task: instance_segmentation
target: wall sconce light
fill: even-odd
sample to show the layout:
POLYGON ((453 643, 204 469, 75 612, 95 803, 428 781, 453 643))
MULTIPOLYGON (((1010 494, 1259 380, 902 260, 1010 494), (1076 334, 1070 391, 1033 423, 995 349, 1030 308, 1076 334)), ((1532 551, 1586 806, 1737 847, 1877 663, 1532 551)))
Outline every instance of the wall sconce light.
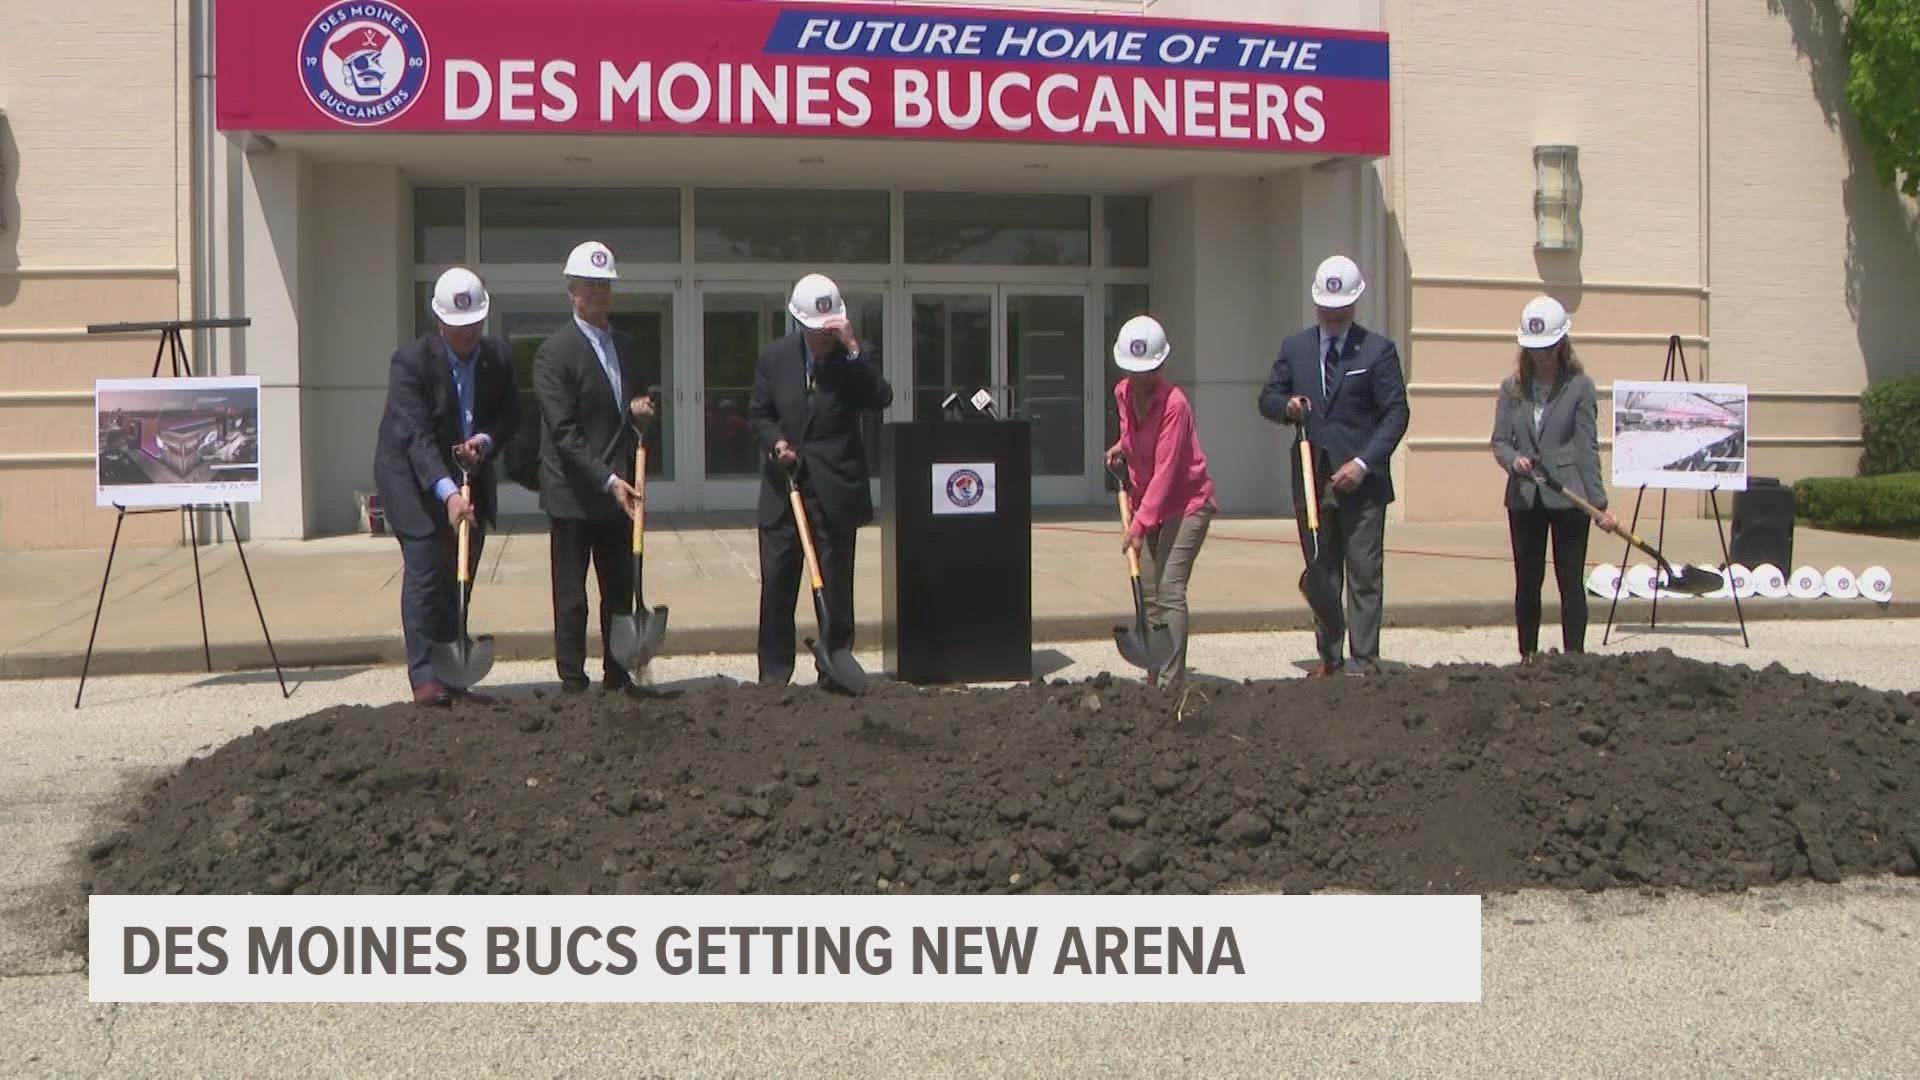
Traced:
POLYGON ((1578 147, 1567 145, 1544 145, 1533 147, 1536 182, 1534 200, 1536 223, 1536 248, 1548 250, 1579 250, 1582 240, 1579 214, 1582 191, 1578 168, 1578 147))

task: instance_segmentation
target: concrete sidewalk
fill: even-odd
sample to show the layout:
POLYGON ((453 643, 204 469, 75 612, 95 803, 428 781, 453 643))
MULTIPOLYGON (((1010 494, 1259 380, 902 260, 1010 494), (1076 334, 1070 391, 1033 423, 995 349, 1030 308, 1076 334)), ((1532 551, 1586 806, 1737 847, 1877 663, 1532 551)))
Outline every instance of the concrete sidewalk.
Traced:
MULTIPOLYGON (((244 550, 279 661, 285 667, 403 663, 399 594, 402 561, 392 538, 351 535, 314 540, 249 543, 244 550)), ((647 600, 670 607, 668 653, 752 652, 759 609, 757 539, 747 515, 659 514, 648 517, 647 600)), ((1388 626, 1506 626, 1512 623, 1512 571, 1505 522, 1391 525, 1387 536, 1386 605, 1388 626)), ((187 673, 207 669, 196 604, 193 550, 183 546, 122 548, 115 557, 89 674, 187 673)), ((0 553, 0 678, 78 677, 82 669, 106 561, 106 551, 0 553)), ((1295 586, 1303 562, 1291 519, 1216 518, 1189 589, 1194 633, 1311 628, 1311 619, 1295 586)), ((1032 580, 1035 643, 1097 639, 1131 617, 1130 593, 1115 520, 1087 515, 1043 515, 1033 533, 1032 580)), ((508 522, 487 542, 470 618, 471 632, 495 635, 501 659, 543 659, 552 656, 549 557, 543 519, 508 522)), ((1920 615, 1920 602, 1900 600, 1900 589, 1920 580, 1920 542, 1801 530, 1795 534, 1794 562, 1819 568, 1885 566, 1895 578, 1895 601, 1745 599, 1739 607, 1749 622, 1783 618, 1878 618, 1920 615)), ((221 543, 198 549, 213 670, 259 669, 272 663, 235 546, 221 543)), ((870 528, 861 534, 857 576, 857 643, 877 649, 883 608, 879 532, 870 528)), ((1669 521, 1663 548, 1675 562, 1717 563, 1721 544, 1711 519, 1669 521)), ((1658 624, 1720 624, 1737 637, 1733 600, 1661 600, 1658 624)), ((1595 529, 1588 562, 1622 562, 1626 544, 1595 529)), ((1557 600, 1550 577, 1544 591, 1543 647, 1558 647, 1557 600)), ((1647 625, 1651 603, 1622 598, 1615 625, 1647 625)), ((1611 600, 1589 598, 1593 642, 1603 635, 1611 600)), ((812 602, 803 586, 795 609, 802 638, 812 633, 812 602)), ((1657 544, 1649 521, 1641 535, 1657 544)))

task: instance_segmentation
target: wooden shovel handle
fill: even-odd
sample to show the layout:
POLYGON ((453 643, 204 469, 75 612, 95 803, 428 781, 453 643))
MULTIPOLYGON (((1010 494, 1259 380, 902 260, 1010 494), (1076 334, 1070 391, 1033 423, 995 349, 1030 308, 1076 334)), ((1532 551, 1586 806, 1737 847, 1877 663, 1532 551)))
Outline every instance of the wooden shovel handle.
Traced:
MULTIPOLYGON (((458 584, 463 587, 469 582, 469 524, 463 517, 457 528, 458 543, 457 548, 457 565, 456 572, 458 584)), ((463 484, 461 488, 462 501, 470 505, 470 485, 463 484)))
POLYGON ((645 500, 646 450, 643 444, 636 451, 635 481, 634 486, 641 496, 637 503, 633 517, 632 551, 635 556, 643 554, 645 500))
POLYGON ((1310 440, 1303 437, 1300 441, 1302 482, 1306 500, 1306 512, 1309 531, 1318 532, 1318 496, 1312 464, 1312 448, 1310 440))
POLYGON ((823 581, 801 495, 796 487, 788 493, 802 542, 812 587, 816 590, 823 590, 823 581))
MULTIPOLYGON (((1129 499, 1125 490, 1121 489, 1116 493, 1123 527, 1123 534, 1131 531, 1131 515, 1129 499)), ((1128 560, 1130 576, 1137 579, 1140 575, 1139 563, 1137 550, 1129 544, 1126 550, 1128 560)))

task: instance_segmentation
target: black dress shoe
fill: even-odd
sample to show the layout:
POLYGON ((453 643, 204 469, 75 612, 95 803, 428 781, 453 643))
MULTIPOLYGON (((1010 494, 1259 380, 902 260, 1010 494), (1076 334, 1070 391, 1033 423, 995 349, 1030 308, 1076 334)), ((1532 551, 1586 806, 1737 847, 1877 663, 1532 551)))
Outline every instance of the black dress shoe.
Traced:
POLYGON ((563 680, 561 686, 561 694, 571 696, 586 693, 591 684, 582 678, 581 680, 563 680))

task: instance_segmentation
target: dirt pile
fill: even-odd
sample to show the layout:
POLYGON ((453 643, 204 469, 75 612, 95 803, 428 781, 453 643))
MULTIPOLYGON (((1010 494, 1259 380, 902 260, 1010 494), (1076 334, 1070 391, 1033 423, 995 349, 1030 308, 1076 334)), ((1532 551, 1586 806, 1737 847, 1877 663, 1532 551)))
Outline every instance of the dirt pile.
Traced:
POLYGON ((957 693, 889 684, 856 701, 805 688, 718 687, 646 704, 595 695, 423 713, 406 706, 333 709, 240 738, 155 785, 131 812, 124 828, 89 852, 93 893, 751 892, 1190 892, 1253 888, 1482 893, 1531 887, 1722 890, 1799 878, 1920 870, 1920 695, 1884 693, 1768 669, 1712 666, 1661 653, 1629 657, 1556 657, 1535 668, 1441 667, 1363 679, 1216 684, 1176 702, 1121 679, 957 693))

